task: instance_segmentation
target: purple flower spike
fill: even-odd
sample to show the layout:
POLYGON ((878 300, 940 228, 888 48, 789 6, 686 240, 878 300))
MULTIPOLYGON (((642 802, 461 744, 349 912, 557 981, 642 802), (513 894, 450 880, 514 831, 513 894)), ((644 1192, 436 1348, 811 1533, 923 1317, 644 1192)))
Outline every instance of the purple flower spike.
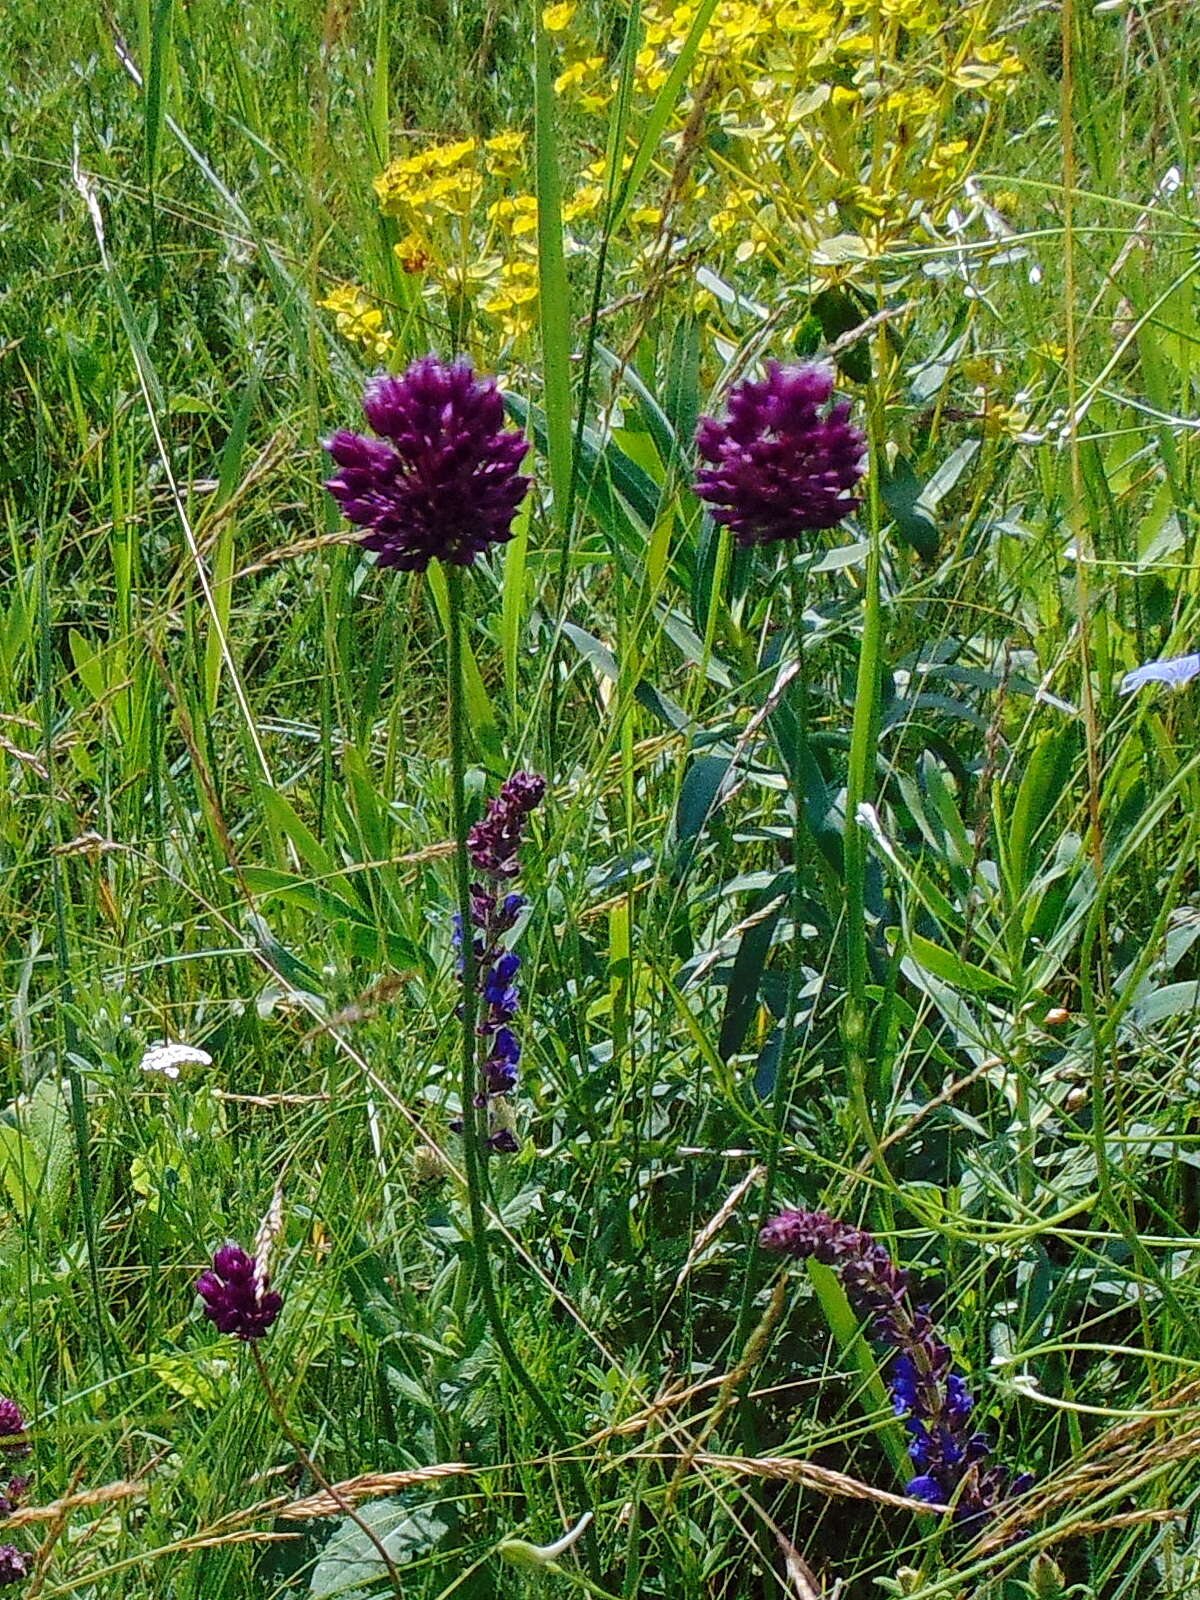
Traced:
POLYGON ((1025 1492, 1034 1481, 1029 1474, 1012 1479, 1004 1466, 982 1466, 991 1454, 990 1439, 970 1426, 975 1404, 963 1377, 953 1371, 951 1351, 938 1337, 928 1306, 913 1303, 911 1275, 896 1266, 886 1249, 869 1234, 820 1211, 795 1210, 782 1213, 763 1226, 759 1243, 769 1250, 801 1260, 812 1258, 837 1269, 851 1307, 867 1321, 868 1335, 897 1352, 887 1373, 893 1407, 911 1435, 909 1453, 918 1472, 907 1485, 908 1495, 935 1505, 953 1505, 956 1522, 975 1531, 1001 1503, 1025 1492))
POLYGON ((433 559, 465 567, 493 545, 509 541, 513 518, 531 483, 518 469, 530 445, 521 433, 504 428, 503 399, 493 380, 476 378, 472 364, 463 357, 447 366, 431 355, 414 362, 402 377, 380 376, 369 382, 363 401, 364 413, 379 439, 339 430, 325 445, 340 471, 325 483, 350 521, 367 529, 361 544, 379 554, 379 565, 423 572, 433 559))
MULTIPOLYGON (((482 1006, 476 1029, 481 1045, 480 1085, 474 1103, 488 1112, 487 1148, 500 1153, 514 1153, 519 1147, 512 1125, 507 1097, 517 1084, 521 1045, 510 1024, 516 1018, 520 996, 515 980, 521 959, 501 941, 511 931, 526 903, 524 897, 512 891, 501 894, 502 885, 519 872, 519 851, 527 819, 544 797, 547 782, 539 775, 518 771, 504 783, 498 795, 489 801, 485 816, 470 829, 467 842, 472 867, 482 881, 471 883, 470 896, 473 945, 477 960, 476 987, 482 1006)), ((463 948, 462 930, 456 914, 453 939, 457 950, 463 948)))
POLYGON ((211 1270, 201 1275, 194 1287, 204 1303, 205 1315, 213 1322, 221 1333, 234 1335, 244 1341, 256 1340, 264 1336, 280 1314, 283 1302, 279 1294, 269 1290, 265 1276, 260 1280, 257 1274, 257 1261, 235 1244, 229 1242, 214 1253, 211 1270))
POLYGON ((21 1457, 29 1454, 31 1447, 26 1435, 28 1425, 27 1420, 17 1403, 8 1397, 0 1396, 0 1452, 11 1458, 21 1457))
POLYGON ((29 1557, 14 1546, 6 1544, 0 1546, 0 1585, 6 1585, 18 1582, 27 1577, 29 1572, 29 1557))
POLYGON ((831 404, 834 382, 832 369, 815 364, 787 367, 771 361, 764 381, 745 380, 730 392, 727 419, 702 418, 695 437, 699 454, 706 465, 698 469, 694 486, 716 522, 730 527, 743 547, 798 539, 809 531, 831 528, 861 502, 854 492, 866 469, 866 438, 849 420, 848 402, 831 404))

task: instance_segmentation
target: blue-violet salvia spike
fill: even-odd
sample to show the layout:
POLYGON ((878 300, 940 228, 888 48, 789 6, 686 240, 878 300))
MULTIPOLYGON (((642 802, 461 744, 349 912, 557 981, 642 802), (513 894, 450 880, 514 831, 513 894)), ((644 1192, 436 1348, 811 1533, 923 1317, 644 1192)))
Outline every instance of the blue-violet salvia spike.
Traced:
POLYGON ((763 1248, 801 1260, 813 1258, 837 1270, 852 1308, 867 1320, 869 1336, 896 1351, 887 1374, 893 1404, 911 1436, 909 1453, 918 1472, 907 1486, 908 1495, 938 1505, 952 1505, 957 1523, 976 1528, 1003 1502, 1024 1493, 1033 1481, 1031 1474, 1012 1478, 1003 1465, 984 1466, 992 1451, 988 1437, 972 1427, 974 1402, 962 1376, 952 1370, 951 1351, 938 1337, 927 1305, 913 1303, 911 1275, 894 1264, 887 1250, 868 1233, 820 1211, 784 1211, 765 1225, 759 1237, 763 1248))
POLYGON ((730 527, 743 547, 801 538, 807 532, 830 528, 861 503, 855 492, 866 467, 866 438, 851 422, 848 402, 831 403, 835 379, 831 369, 818 363, 787 367, 771 361, 763 381, 745 380, 731 391, 725 420, 702 417, 695 440, 702 462, 695 479, 696 492, 707 504, 714 521, 730 527))
POLYGON ((518 469, 530 445, 523 435, 504 426, 503 398, 492 379, 479 379, 465 357, 446 365, 431 355, 415 361, 402 377, 380 375, 368 383, 362 407, 377 439, 341 429, 325 445, 339 470, 325 485, 350 521, 366 529, 361 544, 378 553, 379 565, 423 572, 433 559, 465 567, 492 546, 512 539, 512 521, 531 483, 518 469))
POLYGON ((282 1296, 270 1290, 266 1278, 258 1274, 256 1258, 248 1254, 234 1243, 227 1243, 214 1253, 211 1268, 196 1281, 195 1288, 204 1303, 205 1314, 222 1333, 233 1335, 245 1342, 262 1338, 278 1317, 283 1305, 282 1296))
MULTIPOLYGON (((511 1153, 519 1147, 507 1098, 517 1084, 520 1042, 511 1026, 519 1007, 519 990, 515 981, 521 958, 502 943, 503 936, 512 930, 525 903, 523 896, 500 888, 519 872, 519 853, 526 822, 545 794, 545 778, 519 771, 509 778, 489 804, 484 817, 469 830, 467 845, 472 866, 480 881, 472 882, 470 892, 473 942, 477 963, 476 987, 482 1005, 476 1028, 480 1044, 481 1072, 476 1104, 488 1112, 488 1146, 495 1151, 511 1153)), ((454 945, 461 951, 462 931, 455 916, 454 945)))

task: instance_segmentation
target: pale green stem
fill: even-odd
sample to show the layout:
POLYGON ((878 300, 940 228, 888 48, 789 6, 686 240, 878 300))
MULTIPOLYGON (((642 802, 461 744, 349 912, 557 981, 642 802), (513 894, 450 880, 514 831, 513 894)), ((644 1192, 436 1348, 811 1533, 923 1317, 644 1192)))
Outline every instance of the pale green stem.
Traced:
MULTIPOLYGON (((476 1026, 477 1004, 477 968, 472 931, 470 882, 465 793, 465 701, 462 670, 463 572, 459 567, 447 563, 448 623, 448 661, 452 815, 455 844, 456 897, 462 932, 462 1013, 461 1100, 463 1156, 470 1220, 470 1248, 475 1277, 488 1325, 502 1359, 517 1385, 524 1390, 560 1451, 570 1449, 566 1434, 544 1394, 523 1363, 510 1339, 497 1296, 488 1249, 488 1219, 484 1199, 486 1175, 483 1167, 486 1131, 475 1100, 479 1087, 476 1026)), ((580 1509, 585 1509, 585 1486, 577 1464, 566 1460, 565 1467, 580 1509)), ((597 1569, 599 1561, 589 1526, 586 1541, 590 1563, 597 1569)))

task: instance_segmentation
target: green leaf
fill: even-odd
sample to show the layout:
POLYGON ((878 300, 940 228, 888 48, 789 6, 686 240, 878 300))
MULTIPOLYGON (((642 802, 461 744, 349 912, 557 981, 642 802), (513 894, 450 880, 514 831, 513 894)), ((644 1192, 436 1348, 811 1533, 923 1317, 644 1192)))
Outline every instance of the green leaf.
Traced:
POLYGON ((572 464, 571 382, 570 377, 571 337, 571 301, 564 252, 561 207, 561 158, 557 139, 551 46, 541 22, 541 6, 535 6, 535 171, 539 288, 539 309, 546 416, 547 461, 560 537, 567 540, 572 464))
MULTIPOLYGON (((342 1518, 313 1570, 308 1593, 313 1600, 336 1596, 341 1600, 369 1600, 387 1569, 370 1538, 356 1522, 342 1518)), ((452 1526, 443 1508, 427 1505, 408 1506, 393 1498, 365 1503, 357 1509, 357 1515, 379 1539, 391 1560, 400 1567, 429 1551, 444 1538, 452 1526)))
POLYGON ((900 938, 904 948, 924 970, 961 991, 978 995, 1000 995, 1008 993, 1010 986, 1004 980, 969 962, 921 935, 912 933, 900 938))
POLYGON ((742 934, 734 960, 728 986, 718 1045, 720 1056, 726 1061, 740 1050, 758 1003, 760 982, 772 945, 777 924, 787 905, 787 891, 774 886, 771 890, 753 900, 746 920, 751 924, 742 934))
POLYGON ((938 555, 939 537, 936 524, 930 512, 920 501, 924 487, 905 456, 898 454, 890 465, 880 456, 879 472, 882 497, 901 539, 914 550, 924 562, 933 562, 938 555))

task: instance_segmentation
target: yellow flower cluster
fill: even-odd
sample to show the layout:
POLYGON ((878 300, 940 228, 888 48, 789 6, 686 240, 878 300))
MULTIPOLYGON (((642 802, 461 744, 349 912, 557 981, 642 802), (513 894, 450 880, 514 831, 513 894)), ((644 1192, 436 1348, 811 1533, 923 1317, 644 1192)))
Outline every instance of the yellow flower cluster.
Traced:
MULTIPOLYGON (((695 105, 690 96, 704 85, 704 136, 685 155, 692 168, 684 185, 672 174, 674 213, 665 223, 694 235, 698 224, 715 250, 729 249, 740 262, 803 259, 832 276, 844 277, 917 231, 922 216, 950 206, 994 100, 1010 91, 1020 60, 992 35, 1003 10, 1001 0, 980 0, 965 8, 956 0, 720 0, 696 43, 699 0, 646 0, 634 88, 643 99, 659 93, 683 51, 697 44, 690 84, 664 146, 659 174, 670 174, 684 144, 684 126, 695 105)), ((575 50, 570 6, 553 6, 543 15, 564 53, 555 89, 582 113, 604 106, 614 91, 617 63, 594 54, 594 35, 580 22, 575 50)), ((637 220, 648 222, 657 196, 649 194, 637 220)))
MULTIPOLYGON (((537 287, 535 248, 537 201, 521 184, 527 139, 522 131, 508 130, 482 141, 467 138, 434 144, 392 162, 374 182, 382 214, 398 219, 406 230, 394 250, 405 272, 421 278, 427 298, 453 295, 460 310, 479 311, 496 324, 502 341, 509 344, 530 332, 537 287)), ((574 6, 554 6, 546 26, 566 27, 574 12, 574 6)))
MULTIPOLYGON (((935 231, 957 199, 1000 100, 1015 84, 1021 61, 995 33, 1006 12, 1001 0, 719 0, 697 41, 700 0, 644 0, 635 65, 627 169, 649 105, 686 51, 695 53, 682 96, 610 251, 610 259, 632 283, 697 250, 719 270, 741 264, 754 288, 776 273, 804 271, 812 282, 836 282, 873 271, 880 258, 935 231)), ((465 341, 482 343, 487 359, 509 358, 534 327, 538 292, 538 204, 526 178, 526 135, 509 129, 487 140, 468 137, 428 143, 391 162, 375 181, 381 211, 401 225, 395 254, 437 316, 452 317, 465 341)), ((620 59, 602 52, 588 0, 550 0, 540 17, 556 59, 554 83, 567 129, 590 154, 563 197, 568 252, 584 249, 604 209, 608 109, 617 91, 620 59)), ((361 289, 340 289, 326 300, 340 331, 378 356, 390 349, 391 335, 361 289)))
POLYGON ((355 285, 343 285, 332 290, 319 304, 334 315, 336 327, 343 336, 364 348, 371 356, 382 359, 387 357, 394 345, 394 335, 385 325, 382 312, 373 305, 363 290, 355 285))

